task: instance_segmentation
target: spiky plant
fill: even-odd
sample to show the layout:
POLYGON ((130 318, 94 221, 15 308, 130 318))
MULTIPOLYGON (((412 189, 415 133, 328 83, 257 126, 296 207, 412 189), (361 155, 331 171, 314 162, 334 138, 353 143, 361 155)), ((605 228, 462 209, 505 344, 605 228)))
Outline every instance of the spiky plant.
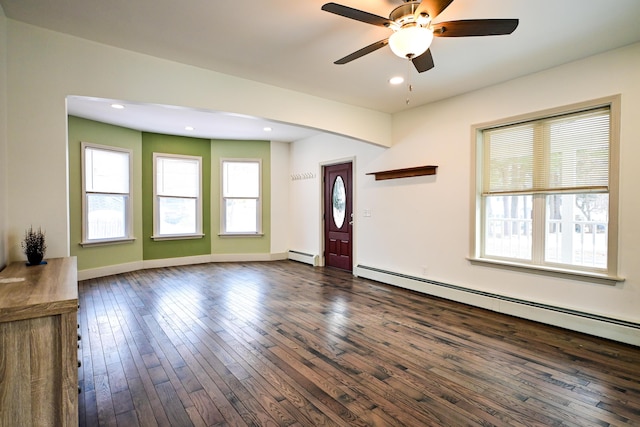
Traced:
POLYGON ((25 255, 31 264, 39 264, 42 260, 46 251, 45 233, 41 229, 39 226, 35 231, 31 225, 25 232, 25 237, 21 244, 25 255))

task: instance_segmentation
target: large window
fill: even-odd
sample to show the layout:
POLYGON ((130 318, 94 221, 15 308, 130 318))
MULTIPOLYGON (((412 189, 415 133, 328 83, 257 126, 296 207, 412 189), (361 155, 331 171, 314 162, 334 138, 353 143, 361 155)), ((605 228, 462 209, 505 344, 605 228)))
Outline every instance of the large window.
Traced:
POLYGON ((82 245, 88 245, 132 240, 131 211, 131 187, 132 151, 113 147, 102 146, 83 142, 81 146, 83 175, 82 186, 83 194, 82 207, 83 211, 82 220, 83 225, 82 236, 82 245))
POLYGON ((474 259, 487 260, 551 270, 610 277, 616 275, 617 219, 617 125, 617 97, 607 100, 538 114, 534 117, 526 117, 475 127, 476 143, 476 205, 474 259))
POLYGON ((239 234, 256 235, 262 233, 261 208, 261 160, 238 159, 222 159, 222 191, 221 234, 239 234))
POLYGON ((201 157, 153 153, 154 177, 154 239, 197 238, 202 237, 202 161, 201 157))

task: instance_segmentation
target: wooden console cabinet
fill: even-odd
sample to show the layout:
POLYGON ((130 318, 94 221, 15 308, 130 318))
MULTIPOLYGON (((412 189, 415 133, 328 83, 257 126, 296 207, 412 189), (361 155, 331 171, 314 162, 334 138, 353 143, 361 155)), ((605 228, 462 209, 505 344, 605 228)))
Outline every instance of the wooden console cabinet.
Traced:
POLYGON ((11 263, 0 274, 0 426, 78 426, 78 395, 77 318, 78 298, 77 261, 75 257, 47 259, 47 265, 26 266, 24 262, 11 263))

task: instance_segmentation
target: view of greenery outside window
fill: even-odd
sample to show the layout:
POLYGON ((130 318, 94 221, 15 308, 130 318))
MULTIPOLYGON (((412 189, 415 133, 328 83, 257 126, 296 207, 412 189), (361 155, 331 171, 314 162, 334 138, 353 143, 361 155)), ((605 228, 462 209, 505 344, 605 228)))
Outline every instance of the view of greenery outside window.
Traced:
POLYGON ((92 144, 83 142, 81 146, 83 175, 82 186, 83 195, 82 206, 83 213, 82 217, 83 225, 82 244, 103 243, 130 240, 132 234, 131 205, 131 186, 132 152, 129 150, 92 144))
POLYGON ((222 234, 260 234, 262 225, 261 216, 261 160, 250 160, 222 159, 222 207, 221 222, 222 234))
POLYGON ((606 274, 614 274, 610 251, 615 245, 615 236, 609 234, 612 224, 610 198, 612 176, 618 170, 611 170, 611 105, 599 105, 592 107, 512 123, 498 124, 478 130, 477 171, 479 205, 477 223, 480 228, 476 245, 479 258, 560 269, 606 274))
POLYGON ((201 157, 153 153, 154 175, 154 239, 171 238, 187 238, 202 237, 202 200, 201 196, 202 190, 202 161, 201 157))

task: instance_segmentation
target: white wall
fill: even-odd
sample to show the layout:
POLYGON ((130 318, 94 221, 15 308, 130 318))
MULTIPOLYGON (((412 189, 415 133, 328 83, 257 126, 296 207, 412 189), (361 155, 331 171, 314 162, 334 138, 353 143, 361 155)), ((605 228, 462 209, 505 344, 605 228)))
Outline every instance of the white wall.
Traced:
MULTIPOLYGON (((640 147, 638 143, 640 106, 640 43, 635 45, 589 58, 397 115, 394 119, 394 146, 389 152, 390 160, 414 158, 418 153, 428 153, 428 160, 439 166, 436 182, 424 185, 417 203, 406 218, 411 224, 424 223, 414 235, 423 242, 422 250, 404 254, 393 267, 407 273, 420 275, 425 264, 428 268, 427 277, 471 288, 640 323, 640 266, 638 262, 640 235, 640 203, 634 183, 640 182, 640 147), (621 157, 620 226, 619 259, 620 275, 628 279, 614 286, 590 283, 472 265, 465 258, 469 251, 471 135, 470 125, 622 93, 621 139, 620 144, 621 157)), ((365 247, 363 257, 375 265, 384 260, 378 252, 366 250, 374 244, 365 247)), ((387 195, 399 204, 408 202, 397 192, 387 195)), ((381 236, 382 241, 391 236, 381 236)))
MULTIPOLYGON (((385 150, 356 142, 301 141, 292 145, 291 162, 293 169, 316 169, 323 160, 352 155, 358 157, 358 179, 356 189, 357 264, 486 292, 633 322, 640 323, 640 201, 637 188, 640 178, 640 119, 640 43, 481 90, 397 114, 394 118, 393 146, 385 150), (470 203, 471 125, 611 95, 622 93, 619 273, 627 280, 613 286, 474 265, 469 263, 470 203), (377 181, 361 173, 421 165, 438 165, 436 176, 377 181), (365 209, 372 211, 370 217, 362 217, 365 209)), ((292 247, 309 251, 319 247, 318 213, 321 196, 318 182, 293 183, 291 192, 293 225, 292 247)), ((428 293, 428 286, 417 284, 417 289, 428 293)))
POLYGON ((271 141, 271 204, 271 247, 270 252, 273 254, 279 254, 286 253, 289 248, 288 244, 289 206, 289 184, 290 178, 288 172, 290 167, 289 148, 289 143, 273 141, 271 141))
POLYGON ((7 207, 8 203, 7 188, 7 128, 6 124, 7 108, 7 90, 6 75, 7 53, 6 44, 7 22, 2 6, 0 6, 0 270, 6 265, 8 256, 7 249, 7 207))
MULTIPOLYGON (((292 180, 290 184, 290 200, 291 210, 289 227, 290 231, 289 249, 313 255, 322 255, 323 248, 322 235, 322 166, 328 164, 349 161, 353 161, 353 177, 356 196, 362 186, 371 179, 366 173, 371 171, 368 166, 384 152, 383 148, 347 138, 329 134, 323 134, 300 141, 291 144, 291 173, 295 175, 307 175, 311 174, 312 178, 292 180)), ((360 210, 359 197, 354 197, 354 240, 358 243, 362 237, 359 233, 359 224, 360 220, 357 215, 360 210)), ((354 248, 354 257, 357 262, 359 243, 354 248)))
POLYGON ((68 255, 67 142, 65 98, 69 95, 93 96, 138 102, 174 105, 251 115, 323 129, 390 146, 391 115, 333 102, 319 98, 99 44, 14 21, 9 19, 7 23, 8 45, 7 99, 8 147, 8 180, 11 184, 8 191, 8 215, 9 259, 14 260, 24 258, 18 248, 24 229, 31 224, 43 227, 47 234, 49 257, 68 255))

